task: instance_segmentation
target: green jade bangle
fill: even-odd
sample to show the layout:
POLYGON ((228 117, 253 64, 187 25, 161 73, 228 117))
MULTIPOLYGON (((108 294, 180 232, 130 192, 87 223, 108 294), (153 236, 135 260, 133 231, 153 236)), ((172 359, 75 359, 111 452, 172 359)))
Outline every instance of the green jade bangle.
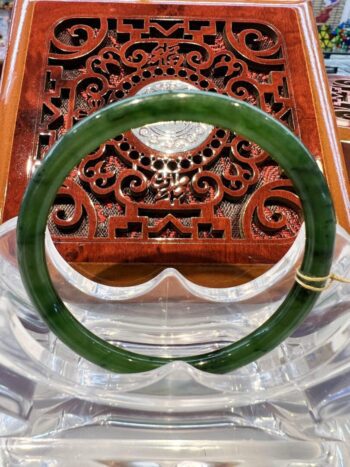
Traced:
MULTIPOLYGON (((133 128, 162 121, 177 120, 207 123, 214 126, 231 130, 260 145, 284 170, 287 176, 293 181, 295 189, 301 200, 305 217, 306 237, 305 249, 301 272, 308 276, 323 277, 328 275, 331 267, 335 236, 336 221, 330 194, 324 178, 315 161, 300 141, 283 125, 260 110, 246 103, 225 96, 202 92, 168 92, 139 97, 128 98, 104 108, 82 121, 54 145, 37 170, 27 188, 20 210, 17 232, 18 258, 22 279, 30 299, 50 328, 66 345, 86 359, 113 372, 130 373, 149 371, 176 359, 141 355, 117 347, 103 340, 81 325, 65 306, 52 284, 46 263, 45 248, 45 229, 50 210, 58 190, 68 174, 83 158, 107 140, 133 128)), ((213 373, 226 373, 256 360, 274 348, 290 335, 311 310, 319 294, 304 288, 295 282, 284 301, 269 319, 247 336, 221 349, 204 354, 180 359, 201 370, 213 373)), ((320 281, 320 287, 326 283, 320 281)))

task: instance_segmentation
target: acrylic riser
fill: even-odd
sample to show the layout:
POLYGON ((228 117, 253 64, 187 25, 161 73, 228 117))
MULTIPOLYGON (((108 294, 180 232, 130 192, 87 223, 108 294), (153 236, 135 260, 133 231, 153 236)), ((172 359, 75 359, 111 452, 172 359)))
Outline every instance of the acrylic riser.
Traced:
MULTIPOLYGON (((350 466, 350 285, 335 283, 321 295, 314 310, 287 341, 258 361, 226 375, 204 373, 178 361, 147 373, 118 375, 110 373, 85 361, 60 343, 41 320, 29 301, 23 288, 16 261, 16 218, 0 226, 0 399, 1 465, 6 466, 169 466, 193 467, 216 466, 350 466)), ((302 255, 304 235, 302 231, 286 256, 266 273, 249 283, 228 289, 207 289, 189 282, 174 269, 166 270, 147 283, 129 288, 115 288, 94 283, 74 271, 59 255, 48 236, 47 251, 54 283, 67 304, 84 325, 105 339, 130 350, 147 354, 178 357, 215 350, 251 332, 273 313, 288 291, 302 255)), ((338 226, 337 243, 333 271, 344 276, 350 276, 350 236, 338 226)))

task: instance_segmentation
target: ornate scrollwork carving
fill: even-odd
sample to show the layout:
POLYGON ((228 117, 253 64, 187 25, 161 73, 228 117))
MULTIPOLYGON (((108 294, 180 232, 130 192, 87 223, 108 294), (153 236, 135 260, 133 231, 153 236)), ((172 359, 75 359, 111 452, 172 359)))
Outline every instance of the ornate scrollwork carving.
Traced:
POLYGON ((289 237, 291 233, 295 235, 300 227, 298 217, 301 207, 300 201, 296 194, 291 191, 291 181, 282 179, 269 182, 254 192, 254 193, 245 207, 241 223, 241 228, 245 238, 249 238, 254 239, 259 238, 263 238, 269 234, 284 238, 289 237))
POLYGON ((146 177, 142 172, 135 170, 129 169, 125 169, 120 175, 117 180, 115 187, 116 194, 116 198, 123 200, 133 200, 141 198, 145 195, 149 185, 149 182, 146 177))
MULTIPOLYGON (((107 239, 111 242, 121 237, 128 242, 136 239, 173 238, 227 242, 246 239, 293 238, 301 223, 299 203, 288 182, 268 156, 261 148, 225 130, 206 127, 202 137, 196 137, 197 125, 179 123, 173 127, 178 145, 169 140, 169 149, 159 146, 163 134, 146 129, 145 139, 138 130, 118 135, 84 159, 62 189, 50 221, 53 234, 63 242, 65 237, 107 239), (195 142, 184 149, 179 136, 195 142), (82 230, 82 221, 89 227, 82 230)), ((210 20, 206 21, 168 18, 165 24, 162 20, 146 18, 90 19, 70 18, 58 23, 51 34, 46 88, 43 98, 41 135, 50 135, 49 145, 78 121, 107 104, 138 93, 154 82, 161 90, 180 82, 185 86, 230 95, 261 107, 298 133, 298 126, 294 112, 295 103, 288 90, 288 79, 285 69, 285 57, 281 35, 270 24, 210 20)), ((45 154, 47 146, 38 153, 45 154)))
POLYGON ((105 38, 108 28, 107 20, 97 19, 92 20, 84 19, 80 19, 79 21, 73 20, 66 20, 58 24, 55 29, 51 39, 51 48, 50 59, 55 60, 72 60, 86 56, 88 54, 97 48, 105 38))
POLYGON ((230 47, 242 57, 256 64, 267 65, 273 68, 284 65, 284 58, 281 57, 282 47, 281 35, 276 32, 273 27, 266 24, 256 23, 246 27, 242 27, 242 23, 237 23, 233 25, 226 23, 224 31, 224 37, 230 47))
POLYGON ((350 79, 333 79, 331 85, 331 90, 333 105, 335 112, 336 116, 340 126, 350 126, 350 79))
POLYGON ((57 200, 57 204, 53 207, 50 220, 58 229, 69 231, 78 229, 88 216, 88 222, 86 234, 87 238, 93 238, 96 232, 97 222, 97 216, 92 201, 84 190, 80 187, 77 188, 71 177, 65 180, 64 184, 58 192, 57 200), (70 201, 67 203, 67 197, 70 201))

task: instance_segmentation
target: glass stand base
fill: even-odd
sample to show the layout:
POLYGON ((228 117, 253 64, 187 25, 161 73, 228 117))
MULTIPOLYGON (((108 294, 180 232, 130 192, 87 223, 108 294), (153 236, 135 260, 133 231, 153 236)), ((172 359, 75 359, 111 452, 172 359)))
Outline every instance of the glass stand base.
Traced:
MULTIPOLYGON (((201 467, 208 466, 301 467, 328 466, 337 467, 350 465, 350 285, 335 283, 321 295, 313 311, 291 337, 276 349, 254 363, 226 375, 208 375, 178 360, 149 373, 125 375, 112 374, 85 361, 60 343, 49 331, 30 304, 21 283, 16 260, 15 219, 0 226, 0 466, 116 466, 151 467, 162 466, 201 467)), ((302 232, 288 254, 268 272, 251 283, 227 289, 206 289, 188 282, 176 271, 168 270, 150 282, 136 287, 120 289, 97 285, 75 272, 61 259, 48 238, 47 251, 55 284, 74 313, 86 326, 116 345, 149 354, 183 356, 221 347, 249 332, 272 314, 289 289, 301 256, 303 237, 302 232)), ((350 237, 339 227, 333 272, 350 277, 350 237)))
POLYGON ((201 440, 189 438, 176 440, 172 439, 150 440, 145 440, 133 437, 95 439, 95 435, 83 438, 63 439, 52 438, 28 441, 21 438, 2 442, 2 466, 46 466, 95 467, 99 466, 130 467, 234 467, 242 466, 277 467, 337 467, 350 465, 350 459, 349 450, 344 443, 338 442, 295 441, 259 441, 233 439, 227 440, 217 440, 210 437, 212 433, 208 431, 201 440))

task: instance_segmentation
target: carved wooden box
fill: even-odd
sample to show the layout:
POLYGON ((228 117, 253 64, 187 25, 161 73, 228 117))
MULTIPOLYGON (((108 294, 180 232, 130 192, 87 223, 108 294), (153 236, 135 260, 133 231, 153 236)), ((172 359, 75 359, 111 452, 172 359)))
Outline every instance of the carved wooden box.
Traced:
MULTIPOLYGON (((225 94, 247 101, 271 114, 299 136, 323 168, 335 199, 339 221, 349 227, 349 198, 344 179, 344 168, 335 134, 334 124, 323 66, 320 61, 312 14, 308 2, 239 3, 231 2, 144 2, 42 1, 18 2, 15 12, 11 43, 2 86, 1 139, 3 148, 1 190, 2 219, 6 220, 16 215, 28 180, 53 143, 76 123, 101 107, 129 96, 148 93, 160 89, 198 89, 225 94)), ((235 263, 274 263, 285 253, 295 238, 302 221, 299 200, 281 169, 256 145, 222 129, 190 123, 174 122, 131 131, 107 142, 90 155, 72 172, 59 192, 49 223, 50 230, 58 249, 68 260, 80 262, 235 263)))

